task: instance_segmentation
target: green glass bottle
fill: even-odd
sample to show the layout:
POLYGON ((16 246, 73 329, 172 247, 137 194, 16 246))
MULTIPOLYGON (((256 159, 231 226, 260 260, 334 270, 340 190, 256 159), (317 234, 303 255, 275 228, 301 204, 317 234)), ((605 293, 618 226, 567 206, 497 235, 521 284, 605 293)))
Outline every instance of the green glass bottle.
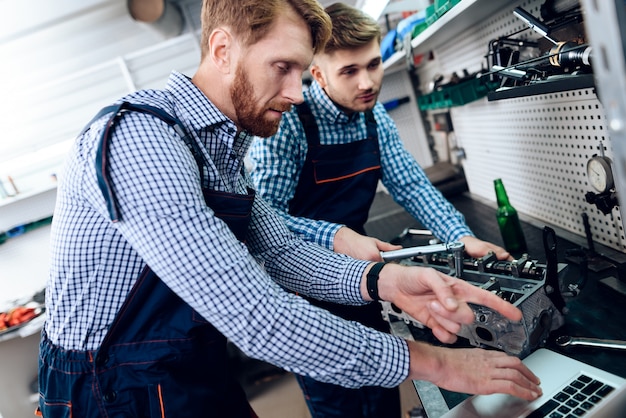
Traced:
POLYGON ((509 252, 517 255, 522 254, 527 252, 527 247, 524 235, 516 209, 510 203, 504 186, 501 179, 495 179, 494 184, 498 207, 496 212, 496 216, 503 241, 505 249, 509 252))

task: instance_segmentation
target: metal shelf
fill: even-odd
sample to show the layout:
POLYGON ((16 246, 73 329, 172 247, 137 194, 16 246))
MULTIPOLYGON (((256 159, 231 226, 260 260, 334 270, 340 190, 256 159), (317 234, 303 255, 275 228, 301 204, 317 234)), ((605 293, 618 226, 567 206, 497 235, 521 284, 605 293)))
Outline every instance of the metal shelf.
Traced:
POLYGON ((547 80, 532 83, 525 86, 507 87, 498 89, 487 94, 488 101, 530 96, 534 95, 551 93, 595 87, 594 78, 593 74, 584 74, 580 75, 570 75, 554 76, 547 80))
MULTIPOLYGON (((509 1, 477 0, 462 0, 411 41, 411 45, 413 54, 420 54, 428 52, 449 41, 471 27, 476 25, 476 23, 486 19, 495 13, 508 7, 515 2, 509 1)), ((384 64, 385 69, 393 67, 403 62, 406 55, 406 51, 398 51, 389 58, 384 64)))

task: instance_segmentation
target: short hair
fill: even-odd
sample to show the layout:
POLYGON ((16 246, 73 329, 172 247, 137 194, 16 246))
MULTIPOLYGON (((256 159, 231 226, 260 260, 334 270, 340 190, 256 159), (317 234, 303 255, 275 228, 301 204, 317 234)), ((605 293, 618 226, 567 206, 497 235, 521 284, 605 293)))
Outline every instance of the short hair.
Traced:
POLYGON ((335 3, 324 9, 330 17, 332 24, 332 31, 331 36, 324 48, 324 53, 329 54, 337 50, 352 49, 366 45, 375 39, 380 43, 382 36, 381 29, 377 22, 371 17, 362 11, 343 3, 335 3))
POLYGON ((331 32, 331 23, 330 19, 317 0, 204 0, 202 8, 202 28, 201 53, 203 58, 208 51, 208 39, 213 30, 220 26, 225 25, 232 30, 234 35, 239 36, 243 45, 249 46, 261 39, 269 32, 276 18, 289 7, 299 15, 306 22, 311 32, 313 53, 321 51, 331 32))

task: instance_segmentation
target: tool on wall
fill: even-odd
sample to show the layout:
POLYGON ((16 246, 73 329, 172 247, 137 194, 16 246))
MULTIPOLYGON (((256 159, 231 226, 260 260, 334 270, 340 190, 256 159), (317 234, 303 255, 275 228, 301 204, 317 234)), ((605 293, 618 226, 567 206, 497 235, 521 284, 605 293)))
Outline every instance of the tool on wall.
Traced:
MULTIPOLYGON (((512 13, 524 22, 527 27, 509 35, 490 41, 487 57, 487 64, 490 71, 485 73, 483 77, 488 76, 490 80, 500 80, 500 88, 519 87, 538 84, 557 79, 562 83, 557 87, 560 91, 577 88, 581 88, 581 80, 571 81, 570 85, 563 85, 562 76, 586 75, 584 86, 592 82, 592 48, 587 45, 582 24, 582 14, 578 3, 564 5, 572 8, 551 16, 551 21, 542 21, 521 7, 516 7, 512 13), (515 36, 529 28, 542 36, 536 40, 519 38, 515 36)), ((512 97, 518 97, 509 93, 504 97, 497 94, 490 95, 489 100, 512 97)), ((551 92, 547 86, 545 91, 534 91, 532 95, 551 92)))
POLYGON ((553 228, 545 226, 543 230, 543 242, 546 259, 545 290, 548 297, 559 311, 564 314, 568 313, 565 301, 561 292, 561 288, 558 271, 557 247, 556 234, 553 228))
POLYGON ((605 259, 602 255, 596 252, 588 216, 584 211, 582 214, 582 218, 587 244, 587 249, 582 248, 566 250, 566 260, 572 263, 579 265, 582 275, 582 270, 590 270, 597 273, 614 267, 614 264, 605 259))
POLYGON ((523 21, 533 30, 551 42, 555 45, 559 44, 554 40, 548 36, 550 31, 549 27, 538 20, 536 18, 521 7, 516 7, 513 13, 514 15, 523 21))
POLYGON ((594 155, 587 161, 586 172, 589 184, 598 193, 588 192, 584 195, 587 202, 596 206, 600 211, 606 215, 610 214, 614 208, 619 205, 615 188, 614 178, 612 170, 612 160, 604 155, 604 146, 600 145, 600 155, 594 155))

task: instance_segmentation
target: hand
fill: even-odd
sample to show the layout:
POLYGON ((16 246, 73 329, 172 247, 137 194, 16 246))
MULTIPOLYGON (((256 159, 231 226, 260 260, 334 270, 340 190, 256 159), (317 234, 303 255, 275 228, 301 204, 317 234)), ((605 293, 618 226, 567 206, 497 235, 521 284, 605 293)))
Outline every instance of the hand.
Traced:
POLYGON ((504 393, 531 401, 541 396, 542 392, 539 386, 539 379, 516 357, 511 356, 499 351, 474 348, 464 349, 437 347, 420 342, 408 341, 410 356, 410 365, 409 378, 413 380, 427 380, 442 388, 457 392, 472 394, 481 394, 504 393))
POLYGON ((357 259, 373 261, 382 261, 380 251, 388 251, 401 249, 402 247, 398 245, 393 245, 374 238, 362 235, 344 226, 336 232, 333 242, 334 251, 337 253, 345 254, 357 259))
POLYGON ((471 236, 465 236, 458 240, 465 244, 465 251, 469 256, 478 258, 486 255, 490 251, 494 252, 498 260, 512 260, 513 258, 510 253, 501 247, 486 241, 483 241, 475 237, 471 236))
MULTIPOLYGON (((389 301, 424 325, 430 328, 435 336, 444 343, 451 343, 456 341, 456 335, 460 330, 463 324, 472 324, 475 318, 474 313, 468 303, 483 305, 498 312, 510 320, 517 321, 522 320, 522 312, 516 307, 490 292, 475 286, 463 280, 451 277, 432 268, 403 266, 398 264, 389 263, 380 272, 378 284, 379 296, 384 300, 389 301)), ((369 268, 364 273, 361 285, 361 292, 366 298, 367 293, 365 276, 369 268)))

